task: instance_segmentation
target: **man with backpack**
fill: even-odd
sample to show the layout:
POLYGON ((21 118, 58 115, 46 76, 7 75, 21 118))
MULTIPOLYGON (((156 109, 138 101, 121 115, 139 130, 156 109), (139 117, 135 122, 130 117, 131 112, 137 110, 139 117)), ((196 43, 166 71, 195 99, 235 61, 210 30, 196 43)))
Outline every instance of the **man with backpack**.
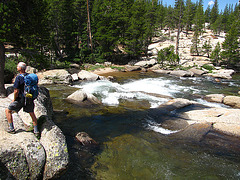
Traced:
POLYGON ((31 117, 33 122, 34 132, 35 136, 38 137, 40 136, 37 126, 37 119, 34 112, 34 98, 30 97, 30 98, 26 95, 30 95, 29 94, 25 92, 26 84, 26 82, 25 77, 29 74, 25 72, 26 68, 26 64, 24 62, 20 62, 17 66, 17 70, 20 74, 16 77, 13 87, 14 87, 14 98, 10 105, 9 106, 5 111, 6 113, 6 117, 8 121, 9 127, 7 131, 9 133, 14 134, 15 132, 14 126, 13 123, 12 113, 13 111, 18 112, 23 108, 24 111, 30 114, 31 117))

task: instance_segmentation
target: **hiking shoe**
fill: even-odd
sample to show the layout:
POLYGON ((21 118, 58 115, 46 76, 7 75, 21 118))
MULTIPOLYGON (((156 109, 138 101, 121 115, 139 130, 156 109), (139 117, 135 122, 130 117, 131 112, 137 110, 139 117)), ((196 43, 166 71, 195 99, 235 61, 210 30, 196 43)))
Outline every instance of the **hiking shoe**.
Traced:
POLYGON ((15 134, 16 133, 15 129, 9 129, 11 128, 7 129, 7 132, 11 134, 15 134))

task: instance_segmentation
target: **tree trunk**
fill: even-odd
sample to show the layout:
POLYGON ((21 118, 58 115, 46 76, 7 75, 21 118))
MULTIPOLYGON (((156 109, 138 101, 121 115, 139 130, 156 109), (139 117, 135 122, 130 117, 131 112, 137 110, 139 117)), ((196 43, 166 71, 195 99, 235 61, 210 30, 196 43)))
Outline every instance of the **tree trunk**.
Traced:
POLYGON ((91 28, 90 17, 89 8, 89 4, 88 0, 87 1, 87 13, 88 17, 87 28, 89 35, 90 44, 91 48, 91 53, 93 53, 93 48, 92 39, 91 28))
POLYGON ((182 6, 180 3, 180 12, 178 26, 178 30, 176 44, 176 54, 179 55, 179 38, 181 30, 181 25, 182 11, 182 6))
POLYGON ((6 92, 4 84, 4 76, 5 60, 5 48, 3 42, 0 42, 0 97, 6 97, 6 92))

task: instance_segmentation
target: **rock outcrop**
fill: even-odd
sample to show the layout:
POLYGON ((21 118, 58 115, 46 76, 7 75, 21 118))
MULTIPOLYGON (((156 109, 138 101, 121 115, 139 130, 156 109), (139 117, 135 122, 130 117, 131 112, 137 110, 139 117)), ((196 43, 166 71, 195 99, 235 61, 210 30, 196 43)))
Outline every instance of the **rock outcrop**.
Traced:
POLYGON ((96 74, 89 72, 85 70, 81 70, 78 74, 78 76, 80 80, 95 81, 99 79, 99 76, 96 74))
POLYGON ((240 108, 240 97, 236 96, 226 96, 225 98, 224 96, 223 103, 225 104, 235 108, 240 108))
POLYGON ((39 80, 39 84, 70 84, 72 82, 72 78, 70 73, 67 71, 63 69, 57 69, 55 70, 51 70, 37 73, 39 80))
POLYGON ((62 132, 52 121, 53 111, 48 90, 46 88, 40 87, 40 93, 38 97, 35 101, 35 109, 34 109, 36 116, 38 119, 38 126, 41 133, 40 141, 36 138, 32 132, 26 132, 26 126, 30 126, 31 122, 29 114, 23 113, 25 112, 14 113, 13 116, 14 125, 16 130, 16 134, 10 134, 6 132, 8 126, 7 121, 5 115, 5 108, 10 104, 11 100, 11 95, 7 98, 0 98, 0 158, 1 162, 5 165, 9 172, 17 179, 37 179, 43 175, 43 178, 46 179, 56 178, 58 174, 66 170, 69 161, 68 158, 68 152, 65 138, 62 132))
MULTIPOLYGON (((184 112, 179 115, 183 120, 189 124, 187 125, 191 125, 190 129, 196 126, 193 124, 198 124, 195 129, 197 131, 200 126, 200 130, 205 130, 201 132, 205 132, 208 129, 214 129, 222 132, 229 135, 233 135, 239 137, 240 137, 240 109, 219 108, 215 108, 205 107, 206 108, 201 108, 196 110, 192 109, 184 112)), ((196 102, 178 98, 179 99, 174 99, 167 102, 167 103, 163 104, 159 107, 166 111, 171 112, 185 107, 191 105, 198 105, 198 103, 196 102)), ((187 127, 179 131, 180 134, 182 130, 183 131, 192 132, 188 129, 186 130, 187 127)), ((183 136, 190 137, 191 135, 189 134, 183 133, 183 136)), ((201 138, 198 136, 195 136, 198 137, 197 139, 201 138)), ((192 136, 194 136, 193 132, 192 136)), ((199 134, 203 134, 205 133, 201 133, 199 134)))
POLYGON ((81 90, 78 90, 72 94, 67 97, 66 100, 71 103, 81 105, 88 105, 101 104, 101 101, 96 97, 92 94, 84 91, 80 89, 81 90))
POLYGON ((226 96, 223 94, 208 94, 210 95, 206 95, 205 98, 208 101, 213 102, 222 103, 226 105, 230 106, 234 108, 240 108, 240 97, 238 96, 226 96))
POLYGON ((211 76, 215 78, 230 79, 232 78, 232 73, 233 75, 235 71, 230 69, 222 69, 218 70, 213 70, 213 72, 211 73, 206 74, 210 76, 211 76))

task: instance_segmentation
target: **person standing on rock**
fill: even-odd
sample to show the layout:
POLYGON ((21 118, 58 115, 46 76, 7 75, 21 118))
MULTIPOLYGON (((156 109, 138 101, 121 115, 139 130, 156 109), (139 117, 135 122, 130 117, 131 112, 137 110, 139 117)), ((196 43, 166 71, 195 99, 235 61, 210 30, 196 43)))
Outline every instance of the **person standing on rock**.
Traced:
POLYGON ((39 132, 37 126, 37 119, 34 112, 34 100, 30 98, 26 98, 28 99, 25 101, 24 90, 24 84, 25 86, 24 79, 24 75, 28 74, 25 72, 26 68, 26 64, 24 62, 20 62, 17 66, 17 70, 20 74, 16 77, 13 87, 14 87, 14 98, 10 105, 9 106, 5 111, 7 120, 8 120, 9 127, 7 131, 9 133, 14 134, 15 132, 14 126, 13 123, 12 113, 13 111, 18 112, 23 108, 24 111, 30 114, 31 118, 32 118, 34 130, 34 135, 35 133, 36 137, 39 137, 39 132))

